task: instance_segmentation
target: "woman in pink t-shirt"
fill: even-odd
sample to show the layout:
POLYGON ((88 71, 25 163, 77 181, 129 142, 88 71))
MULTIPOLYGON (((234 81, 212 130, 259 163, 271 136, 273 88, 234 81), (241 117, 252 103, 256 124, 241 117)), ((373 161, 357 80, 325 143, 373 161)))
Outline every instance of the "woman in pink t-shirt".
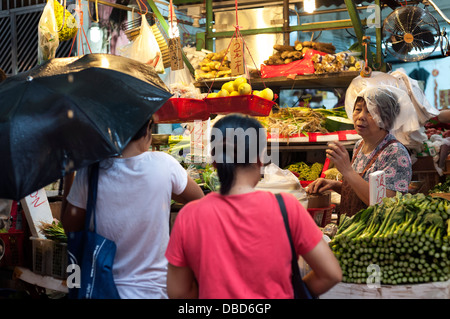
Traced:
MULTIPOLYGON (((220 193, 213 192, 201 199, 186 204, 177 216, 166 253, 169 263, 167 285, 169 298, 207 298, 222 299, 293 298, 292 275, 291 264, 292 256, 288 239, 279 206, 273 193, 262 191, 256 191, 255 187, 260 180, 266 141, 266 133, 261 124, 254 118, 238 114, 232 114, 220 119, 212 129, 211 140, 213 163, 216 168, 221 184, 220 193)), ((327 291, 341 280, 342 274, 337 260, 324 240, 321 232, 310 215, 294 196, 286 193, 282 194, 287 210, 292 237, 297 254, 302 256, 313 270, 303 278, 311 293, 317 296, 327 291)))

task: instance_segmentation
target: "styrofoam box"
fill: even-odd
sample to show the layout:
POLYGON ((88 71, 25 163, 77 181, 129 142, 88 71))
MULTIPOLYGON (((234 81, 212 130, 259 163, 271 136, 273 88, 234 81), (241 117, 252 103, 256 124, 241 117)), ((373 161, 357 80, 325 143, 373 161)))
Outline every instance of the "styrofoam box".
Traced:
POLYGON ((68 256, 67 251, 67 244, 56 242, 52 240, 33 237, 29 237, 32 242, 33 262, 33 272, 39 274, 49 276, 60 279, 65 279, 67 276, 68 256))

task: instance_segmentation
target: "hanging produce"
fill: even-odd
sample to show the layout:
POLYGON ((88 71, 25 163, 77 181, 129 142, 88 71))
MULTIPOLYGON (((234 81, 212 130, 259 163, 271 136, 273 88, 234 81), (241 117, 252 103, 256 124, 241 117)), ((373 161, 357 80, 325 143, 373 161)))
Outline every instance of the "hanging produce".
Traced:
POLYGON ((277 97, 270 88, 267 88, 263 81, 264 88, 261 92, 252 90, 251 80, 246 61, 244 57, 246 48, 256 68, 255 62, 251 56, 251 53, 243 37, 240 32, 240 27, 238 21, 238 1, 235 0, 236 19, 235 32, 228 45, 227 49, 221 51, 218 57, 214 55, 208 55, 206 58, 221 60, 219 64, 210 62, 206 65, 200 67, 206 71, 213 69, 213 83, 210 88, 205 101, 209 108, 212 114, 228 114, 237 112, 254 116, 268 116, 270 113, 277 97), (211 91, 215 80, 221 73, 225 76, 238 76, 235 80, 222 84, 221 90, 216 94, 211 91), (230 53, 230 61, 228 62, 227 53, 230 53), (220 70, 225 67, 227 70, 220 70))
POLYGON ((349 283, 366 283, 372 273, 367 271, 369 266, 378 266, 380 270, 378 274, 381 284, 399 284, 444 281, 450 279, 450 263, 449 259, 450 243, 450 202, 443 198, 427 196, 421 193, 402 195, 398 192, 396 197, 390 198, 384 198, 382 204, 370 206, 351 217, 343 216, 336 235, 329 244, 340 264, 343 272, 343 281, 349 283))
POLYGON ((210 53, 206 55, 206 56, 199 64, 200 69, 195 69, 195 80, 198 81, 204 79, 211 79, 225 77, 231 75, 230 62, 226 54, 227 54, 226 49, 216 53, 210 53))
POLYGON ((229 81, 225 83, 221 86, 221 90, 218 92, 212 92, 207 95, 208 98, 223 97, 231 96, 248 95, 252 94, 263 98, 270 101, 274 100, 274 94, 272 90, 267 87, 260 91, 256 90, 253 90, 251 84, 247 82, 247 78, 241 76, 233 80, 229 81))
POLYGON ((73 15, 62 5, 58 1, 54 1, 54 8, 55 16, 57 24, 59 39, 59 41, 66 41, 72 39, 76 36, 78 30, 77 23, 73 15))
POLYGON ((58 28, 56 20, 54 8, 54 3, 58 1, 49 0, 45 6, 42 14, 39 21, 38 28, 38 63, 41 64, 50 59, 55 58, 56 52, 59 45, 58 28))

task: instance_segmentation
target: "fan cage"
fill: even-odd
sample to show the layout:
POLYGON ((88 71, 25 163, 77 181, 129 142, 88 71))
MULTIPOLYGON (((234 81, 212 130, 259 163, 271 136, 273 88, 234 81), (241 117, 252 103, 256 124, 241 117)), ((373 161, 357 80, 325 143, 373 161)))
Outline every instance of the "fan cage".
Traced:
POLYGON ((441 35, 439 25, 437 21, 428 11, 415 6, 405 6, 394 11, 383 21, 383 41, 385 45, 385 50, 397 58, 406 62, 413 61, 418 61, 424 59, 429 56, 435 51, 439 44, 441 35))

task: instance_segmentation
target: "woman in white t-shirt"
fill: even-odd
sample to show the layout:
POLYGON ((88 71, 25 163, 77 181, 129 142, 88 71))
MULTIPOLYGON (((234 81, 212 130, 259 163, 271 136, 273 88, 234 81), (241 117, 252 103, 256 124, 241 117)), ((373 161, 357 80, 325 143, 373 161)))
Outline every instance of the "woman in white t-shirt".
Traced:
MULTIPOLYGON (((172 198, 179 202, 183 203, 203 197, 203 192, 193 179, 188 176, 186 170, 171 156, 162 152, 149 152, 152 137, 151 132, 152 120, 149 120, 133 138, 125 148, 121 156, 108 159, 100 163, 96 212, 97 233, 115 242, 117 247, 113 268, 114 279, 121 298, 128 299, 150 299, 167 298, 166 283, 167 261, 164 255, 169 238, 170 202, 172 198)), ((60 218, 66 232, 79 231, 83 229, 87 195, 87 168, 78 170, 67 198, 67 207, 60 218)))

